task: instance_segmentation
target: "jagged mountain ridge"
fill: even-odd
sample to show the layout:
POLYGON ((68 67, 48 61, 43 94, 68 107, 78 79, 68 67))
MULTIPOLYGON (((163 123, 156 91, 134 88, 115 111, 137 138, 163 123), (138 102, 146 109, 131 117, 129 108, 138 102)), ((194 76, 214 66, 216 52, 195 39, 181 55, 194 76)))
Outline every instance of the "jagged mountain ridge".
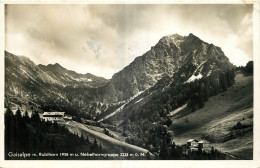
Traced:
MULTIPOLYGON (((209 71, 213 71, 219 68, 231 68, 233 65, 229 61, 229 60, 224 54, 220 47, 217 47, 212 44, 208 44, 192 34, 190 34, 187 36, 181 36, 177 34, 165 36, 159 40, 159 42, 143 55, 138 57, 121 71, 113 75, 112 79, 107 87, 107 94, 105 96, 103 101, 114 102, 125 100, 141 91, 143 91, 155 85, 156 82, 161 79, 165 76, 171 76, 175 73, 181 68, 185 66, 193 66, 192 72, 199 66, 203 63, 206 64, 202 67, 202 72, 205 77, 209 71)), ((190 77, 191 72, 184 72, 184 77, 190 77)))
POLYGON ((188 36, 181 36, 177 34, 162 37, 157 44, 144 54, 138 57, 131 63, 122 70, 115 74, 110 81, 97 77, 92 81, 88 81, 91 75, 87 74, 78 74, 75 72, 67 70, 58 64, 43 66, 45 65, 36 65, 26 57, 18 57, 6 52, 6 92, 12 95, 29 92, 32 90, 34 97, 30 97, 33 101, 40 102, 38 99, 45 103, 51 102, 53 104, 65 104, 76 107, 79 112, 86 113, 92 113, 94 117, 98 113, 106 110, 108 106, 127 100, 135 95, 140 93, 152 87, 160 80, 168 76, 174 76, 173 80, 181 80, 184 82, 190 79, 209 75, 213 72, 218 70, 231 68, 233 66, 220 48, 202 41, 202 40, 192 34, 188 36), (95 84, 96 87, 91 87, 90 83, 95 84), (23 61, 19 61, 19 58, 23 58, 23 61), (13 60, 8 58, 13 56, 13 60), (98 82, 98 86, 93 82, 98 82), (42 98, 44 94, 46 98, 42 98))
POLYGON ((46 66, 41 64, 37 65, 33 62, 27 57, 23 56, 16 56, 12 54, 5 51, 6 59, 5 58, 6 70, 6 79, 10 78, 8 77, 15 76, 14 74, 8 74, 11 70, 15 72, 17 73, 15 74, 24 74, 24 78, 29 79, 29 78, 35 81, 52 84, 59 85, 63 87, 70 86, 79 87, 77 86, 96 87, 100 87, 104 85, 108 82, 108 80, 102 77, 98 77, 89 73, 85 74, 79 74, 73 71, 69 70, 68 70, 57 63, 55 64, 50 64, 46 66), (17 70, 16 66, 19 66, 17 70), (18 70, 22 71, 19 73, 18 70))
POLYGON ((67 112, 69 110, 76 112, 82 110, 77 110, 81 104, 79 99, 75 98, 77 100, 78 100, 77 104, 73 104, 72 98, 66 96, 66 88, 85 88, 85 90, 90 90, 94 88, 104 86, 109 81, 106 79, 101 77, 97 77, 91 74, 79 74, 73 71, 68 70, 64 68, 59 64, 49 65, 37 65, 33 63, 30 59, 24 56, 17 56, 5 51, 5 95, 6 101, 16 102, 20 103, 24 103, 33 102, 42 106, 42 108, 48 109, 49 108, 55 110, 63 110, 67 112), (75 107, 73 108, 67 108, 69 107, 75 107))
POLYGON ((89 73, 83 74, 76 73, 75 71, 68 70, 60 65, 61 64, 55 63, 57 64, 48 64, 47 66, 40 64, 39 63, 38 67, 45 72, 50 76, 55 79, 59 80, 65 86, 75 86, 75 87, 79 86, 92 87, 96 88, 99 87, 106 85, 107 82, 108 84, 108 80, 102 77, 98 77, 89 73))

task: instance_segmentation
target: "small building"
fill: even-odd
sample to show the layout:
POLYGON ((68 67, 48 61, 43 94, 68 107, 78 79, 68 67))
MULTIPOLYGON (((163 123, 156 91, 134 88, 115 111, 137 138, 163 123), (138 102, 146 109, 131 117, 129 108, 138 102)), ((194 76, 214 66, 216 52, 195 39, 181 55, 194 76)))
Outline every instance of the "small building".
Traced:
POLYGON ((63 120, 63 118, 65 114, 65 112, 44 112, 43 115, 43 120, 46 121, 58 121, 63 120))
POLYGON ((210 143, 209 142, 205 140, 202 140, 198 142, 198 147, 200 148, 207 149, 205 148, 210 148, 210 143))
POLYGON ((72 116, 68 115, 66 115, 62 118, 65 120, 72 120, 72 116))
POLYGON ((189 139, 187 142, 187 147, 190 148, 198 148, 198 143, 199 141, 195 139, 189 139))

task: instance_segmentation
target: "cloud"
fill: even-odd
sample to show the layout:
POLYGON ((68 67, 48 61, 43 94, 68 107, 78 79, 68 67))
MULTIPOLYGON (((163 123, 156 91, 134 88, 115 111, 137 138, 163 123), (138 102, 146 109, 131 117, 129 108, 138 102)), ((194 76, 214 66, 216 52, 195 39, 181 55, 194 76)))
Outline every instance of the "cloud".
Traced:
POLYGON ((82 73, 90 73, 108 78, 130 63, 136 57, 141 55, 150 49, 163 36, 176 33, 183 35, 187 35, 193 33, 205 41, 220 46, 233 63, 237 65, 243 65, 250 59, 252 59, 253 51, 252 5, 153 5, 115 4, 107 5, 103 4, 89 5, 22 5, 10 4, 6 6, 6 50, 15 54, 28 56, 36 63, 46 64, 59 62, 63 67, 82 73))

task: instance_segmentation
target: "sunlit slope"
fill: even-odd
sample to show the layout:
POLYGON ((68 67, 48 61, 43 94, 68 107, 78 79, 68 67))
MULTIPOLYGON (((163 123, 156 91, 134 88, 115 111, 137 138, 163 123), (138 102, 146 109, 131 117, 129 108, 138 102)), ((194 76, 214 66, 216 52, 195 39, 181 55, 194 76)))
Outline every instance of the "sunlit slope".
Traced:
POLYGON ((225 92, 210 98, 203 108, 199 109, 194 112, 190 112, 187 108, 182 109, 172 117, 173 121, 171 128, 174 133, 175 142, 178 144, 184 144, 189 138, 203 139, 207 139, 216 147, 225 152, 227 152, 242 159, 252 159, 253 137, 253 76, 246 76, 239 74, 235 77, 236 83, 225 92), (238 124, 239 121, 242 124, 238 124), (239 126, 236 127, 237 123, 239 126))

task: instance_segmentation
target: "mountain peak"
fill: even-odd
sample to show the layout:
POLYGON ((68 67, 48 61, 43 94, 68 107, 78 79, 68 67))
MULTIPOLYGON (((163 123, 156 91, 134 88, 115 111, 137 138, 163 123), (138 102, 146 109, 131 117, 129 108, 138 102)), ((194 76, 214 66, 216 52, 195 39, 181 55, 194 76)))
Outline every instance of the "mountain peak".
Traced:
POLYGON ((184 36, 174 33, 176 34, 171 34, 164 36, 160 39, 158 43, 159 45, 164 44, 168 45, 172 43, 173 43, 177 46, 179 46, 179 44, 185 41, 188 41, 192 43, 202 42, 202 40, 198 37, 196 36, 192 33, 191 32, 188 36, 184 36))
POLYGON ((172 40, 174 41, 179 40, 183 40, 187 38, 190 38, 201 39, 192 33, 188 33, 190 34, 187 36, 183 36, 176 33, 174 34, 170 34, 162 37, 159 41, 172 40))
POLYGON ((185 37, 178 34, 170 34, 165 36, 164 36, 158 41, 165 42, 174 41, 179 40, 184 38, 185 37))
POLYGON ((190 37, 194 36, 196 36, 192 33, 189 34, 190 37))
POLYGON ((213 47, 196 36, 191 33, 185 36, 177 34, 170 34, 162 37, 155 46, 152 46, 150 51, 146 52, 142 56, 138 57, 131 63, 121 71, 113 75, 113 76, 109 85, 109 90, 111 95, 115 95, 115 100, 110 101, 121 100, 119 101, 125 100, 141 91, 143 91, 153 86, 166 75, 178 74, 182 71, 184 78, 192 75, 196 68, 200 68, 201 76, 207 76, 209 70, 214 71, 219 69, 223 69, 231 67, 231 65, 227 58, 221 50, 220 48, 213 47))
POLYGON ((54 69, 58 70, 62 70, 66 69, 59 64, 60 63, 56 63, 54 64, 49 64, 45 67, 52 69, 53 71, 54 69))
POLYGON ((48 64, 48 66, 61 67, 63 67, 58 63, 54 63, 56 64, 48 64))
POLYGON ((200 38, 191 33, 190 33, 187 37, 191 39, 195 39, 201 41, 202 41, 200 38))
POLYGON ((175 38, 182 37, 184 37, 176 33, 174 34, 170 34, 163 37, 175 38))
POLYGON ((168 34, 170 35, 163 36, 156 45, 156 46, 160 47, 165 46, 169 46, 173 43, 177 46, 179 46, 180 43, 184 41, 186 36, 182 36, 178 34, 168 34))
POLYGON ((19 55, 21 56, 17 56, 5 50, 5 56, 9 58, 10 59, 14 60, 18 60, 22 62, 26 62, 32 64, 30 63, 34 63, 30 60, 31 59, 25 56, 19 55))

